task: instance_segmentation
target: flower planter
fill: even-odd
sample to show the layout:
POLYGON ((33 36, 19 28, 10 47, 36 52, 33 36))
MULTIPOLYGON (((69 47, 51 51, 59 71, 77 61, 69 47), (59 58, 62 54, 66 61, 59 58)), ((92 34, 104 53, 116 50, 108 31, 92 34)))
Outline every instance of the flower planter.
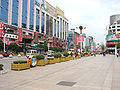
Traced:
POLYGON ((54 59, 52 60, 48 60, 48 64, 55 64, 55 60, 54 59))
POLYGON ((65 58, 61 58, 60 61, 60 62, 64 62, 65 60, 65 58))
POLYGON ((18 71, 28 69, 30 68, 30 63, 26 63, 18 64, 11 63, 11 70, 17 70, 18 71))
POLYGON ((54 58, 55 62, 55 63, 59 63, 60 62, 60 58, 54 58))
POLYGON ((46 60, 44 59, 40 59, 42 60, 37 60, 37 66, 45 66, 46 64, 46 60))

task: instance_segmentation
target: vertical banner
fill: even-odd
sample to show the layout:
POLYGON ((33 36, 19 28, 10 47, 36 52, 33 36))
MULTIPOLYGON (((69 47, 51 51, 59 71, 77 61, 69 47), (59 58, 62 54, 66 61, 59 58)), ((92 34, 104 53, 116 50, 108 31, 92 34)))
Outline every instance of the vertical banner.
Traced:
POLYGON ((22 42, 22 28, 19 28, 19 37, 18 41, 21 42, 22 42))
POLYGON ((79 39, 79 37, 77 37, 77 45, 79 45, 78 41, 79 39))
POLYGON ((35 32, 35 43, 38 43, 38 37, 39 33, 37 32, 35 32))
POLYGON ((94 43, 91 43, 91 47, 94 47, 94 43))
POLYGON ((47 47, 50 47, 50 43, 47 43, 47 47))
POLYGON ((3 37, 3 22, 0 22, 0 37, 3 37))
MULTIPOLYGON (((7 45, 7 37, 5 37, 5 42, 7 45)), ((3 43, 4 41, 4 36, 3 38, 3 43)))

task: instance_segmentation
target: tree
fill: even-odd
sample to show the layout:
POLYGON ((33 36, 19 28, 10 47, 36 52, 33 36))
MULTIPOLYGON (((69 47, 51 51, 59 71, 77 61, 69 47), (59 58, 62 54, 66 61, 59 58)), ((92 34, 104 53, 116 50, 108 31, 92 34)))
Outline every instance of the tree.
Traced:
POLYGON ((117 48, 120 48, 120 43, 118 43, 117 46, 117 48))
POLYGON ((3 51, 4 47, 3 48, 4 44, 0 39, 0 51, 3 51))
POLYGON ((7 46, 8 50, 9 50, 13 51, 17 53, 19 52, 19 46, 15 43, 11 43, 7 46))
POLYGON ((106 50, 105 49, 105 47, 103 43, 101 46, 102 51, 106 50))

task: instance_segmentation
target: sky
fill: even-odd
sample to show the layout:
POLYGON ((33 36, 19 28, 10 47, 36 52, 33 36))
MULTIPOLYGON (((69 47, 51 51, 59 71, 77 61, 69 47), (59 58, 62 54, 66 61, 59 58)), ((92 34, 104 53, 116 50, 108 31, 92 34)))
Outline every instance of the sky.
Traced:
MULTIPOLYGON (((72 27, 72 29, 77 27, 81 25, 87 28, 83 30, 83 34, 84 33, 88 36, 93 36, 96 43, 104 43, 105 45, 105 38, 108 32, 109 31, 105 28, 109 26, 110 18, 110 16, 116 14, 120 14, 120 5, 119 0, 45 0, 47 1, 52 5, 55 7, 57 6, 61 8, 64 12, 66 18, 68 18, 69 22, 69 31, 72 27)), ((79 32, 81 32, 77 29, 74 31, 79 32)))

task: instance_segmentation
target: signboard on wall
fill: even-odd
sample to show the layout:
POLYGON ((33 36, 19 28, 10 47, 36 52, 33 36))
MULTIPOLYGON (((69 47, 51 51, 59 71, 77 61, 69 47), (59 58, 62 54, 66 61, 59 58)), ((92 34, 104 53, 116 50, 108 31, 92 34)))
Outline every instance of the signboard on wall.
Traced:
POLYGON ((106 37, 107 41, 115 40, 118 40, 116 36, 114 35, 116 34, 111 34, 107 35, 107 39, 106 37))
POLYGON ((3 37, 3 22, 0 22, 0 37, 3 37))
POLYGON ((110 45, 117 45, 120 41, 109 41, 105 44, 110 45))
POLYGON ((39 33, 37 32, 35 32, 35 43, 38 43, 38 37, 39 33))
POLYGON ((51 15, 55 17, 57 17, 57 12, 56 8, 55 8, 47 2, 45 2, 45 11, 46 11, 51 15))
POLYGON ((18 41, 21 42, 22 42, 22 28, 19 28, 19 37, 18 41))
POLYGON ((57 6, 56 5, 57 13, 57 14, 63 17, 64 19, 64 12, 57 6))

